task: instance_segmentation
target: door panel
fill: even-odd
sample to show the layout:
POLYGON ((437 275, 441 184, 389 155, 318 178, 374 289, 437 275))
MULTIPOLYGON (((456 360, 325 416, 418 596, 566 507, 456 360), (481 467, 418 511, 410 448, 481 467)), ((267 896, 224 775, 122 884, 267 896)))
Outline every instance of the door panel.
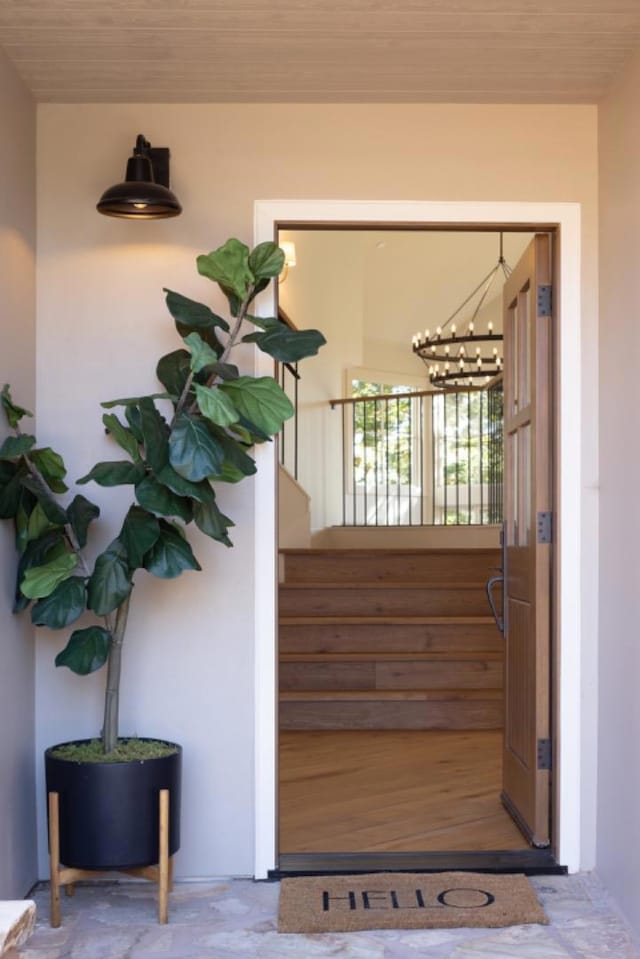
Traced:
POLYGON ((503 801, 534 846, 548 846, 550 837, 550 770, 538 768, 538 743, 550 737, 550 592, 551 544, 538 542, 537 519, 540 512, 551 510, 552 500, 550 443, 551 435, 550 363, 551 323, 544 297, 538 297, 539 288, 550 285, 550 236, 537 234, 506 283, 503 298, 505 349, 504 401, 505 459, 505 725, 503 771, 503 801))

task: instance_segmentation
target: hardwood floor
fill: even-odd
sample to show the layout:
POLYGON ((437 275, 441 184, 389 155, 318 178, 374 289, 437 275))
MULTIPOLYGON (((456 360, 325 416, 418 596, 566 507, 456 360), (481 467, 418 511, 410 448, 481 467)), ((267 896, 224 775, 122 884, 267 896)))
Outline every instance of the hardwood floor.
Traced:
POLYGON ((280 733, 280 775, 279 844, 281 853, 332 852, 509 850, 530 848, 500 802, 502 733, 497 730, 458 732, 452 731, 410 730, 342 731, 285 731, 280 733))

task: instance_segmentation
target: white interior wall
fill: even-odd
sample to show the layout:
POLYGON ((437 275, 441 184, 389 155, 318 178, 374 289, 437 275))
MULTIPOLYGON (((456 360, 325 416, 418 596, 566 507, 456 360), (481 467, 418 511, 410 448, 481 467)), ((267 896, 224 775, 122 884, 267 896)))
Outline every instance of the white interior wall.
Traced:
POLYGON ((598 830, 597 868, 640 935, 640 818, 637 811, 640 792, 640 761, 637 745, 640 735, 640 713, 637 685, 640 674, 640 646, 638 642, 638 621, 640 614, 640 568, 637 557, 637 544, 640 539, 640 512, 637 505, 640 462, 640 435, 636 423, 638 404, 638 360, 640 353, 639 297, 638 292, 640 213, 640 53, 632 61, 600 107, 600 258, 601 280, 600 377, 603 385, 600 411, 601 517, 599 703, 598 830))
POLYGON ((317 531, 336 522, 341 515, 341 469, 326 469, 328 464, 341 464, 342 453, 339 409, 331 410, 329 400, 344 396, 344 369, 362 365, 364 344, 363 305, 363 278, 366 249, 359 234, 354 243, 353 235, 346 232, 282 231, 281 240, 295 240, 297 265, 290 269, 285 283, 281 285, 279 293, 280 303, 291 320, 299 329, 316 328, 321 330, 327 341, 318 354, 300 364, 299 401, 298 480, 310 497, 311 529, 317 531))
MULTIPOLYGON (((39 111, 38 404, 42 437, 66 451, 71 477, 78 476, 97 459, 112 455, 100 425, 99 400, 153 387, 155 358, 175 345, 162 301, 161 286, 169 286, 195 298, 207 299, 214 288, 195 273, 194 258, 234 234, 250 242, 254 201, 266 197, 578 201, 582 207, 583 340, 584 421, 596 422, 597 370, 594 332, 597 321, 597 203, 596 110, 588 106, 472 106, 146 105, 45 105, 39 111), (103 189, 123 176, 124 164, 137 133, 172 149, 173 184, 186 212, 176 220, 141 223, 99 217, 93 207, 103 189), (468 146, 482 136, 483 152, 469 160, 468 146)), ((173 737, 185 745, 183 844, 177 859, 177 875, 199 876, 253 872, 253 814, 254 734, 253 483, 224 492, 221 505, 237 522, 234 551, 193 537, 204 571, 167 584, 142 579, 133 608, 125 666, 123 727, 128 731, 173 737)), ((53 668, 52 659, 63 639, 42 634, 37 643, 37 750, 58 740, 96 733, 100 725, 100 675, 85 680, 53 668)), ((582 532, 588 545, 581 574, 584 592, 583 658, 589 663, 596 657, 594 569, 597 563, 597 511, 587 495, 582 532)), ((583 781, 583 866, 592 865, 594 834, 590 803, 594 779, 583 781)), ((589 484, 596 472, 597 432, 594 428, 582 439, 583 470, 589 484)), ((596 740, 593 699, 583 702, 582 725, 590 753, 596 740)), ((111 490, 90 491, 105 508, 104 530, 117 512, 111 490)), ((45 874, 44 806, 40 805, 41 876, 45 874)))
MULTIPOLYGON (((0 184, 0 292, 1 298, 0 341, 0 389, 5 382, 11 384, 16 402, 35 411, 35 147, 36 110, 34 102, 3 53, 0 49, 0 184)), ((28 614, 17 617, 12 614, 15 581, 16 559, 12 525, 0 520, 0 899, 24 897, 37 877, 35 829, 34 736, 34 668, 33 633, 28 614)), ((4 416, 0 412, 0 443, 6 434, 4 416)))

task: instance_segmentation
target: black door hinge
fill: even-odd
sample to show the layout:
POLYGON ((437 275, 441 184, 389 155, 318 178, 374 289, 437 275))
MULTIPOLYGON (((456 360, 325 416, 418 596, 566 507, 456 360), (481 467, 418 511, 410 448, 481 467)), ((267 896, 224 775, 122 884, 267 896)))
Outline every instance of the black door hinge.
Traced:
POLYGON ((539 739, 537 745, 537 766, 538 770, 551 770, 552 766, 552 747, 550 739, 539 739))
POLYGON ((537 542, 541 544, 550 544, 552 541, 552 511, 542 511, 537 513, 537 542))
POLYGON ((537 290, 537 315, 545 317, 552 315, 552 285, 538 285, 537 290))

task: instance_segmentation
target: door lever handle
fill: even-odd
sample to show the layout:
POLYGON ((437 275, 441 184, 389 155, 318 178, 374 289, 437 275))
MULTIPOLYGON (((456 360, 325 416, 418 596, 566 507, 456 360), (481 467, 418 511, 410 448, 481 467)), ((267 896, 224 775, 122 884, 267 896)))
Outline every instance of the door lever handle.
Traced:
POLYGON ((489 604, 496 624, 502 635, 504 635, 504 617, 498 614, 493 595, 493 590, 498 583, 504 586, 504 575, 497 575, 489 578, 486 584, 486 592, 489 604))

